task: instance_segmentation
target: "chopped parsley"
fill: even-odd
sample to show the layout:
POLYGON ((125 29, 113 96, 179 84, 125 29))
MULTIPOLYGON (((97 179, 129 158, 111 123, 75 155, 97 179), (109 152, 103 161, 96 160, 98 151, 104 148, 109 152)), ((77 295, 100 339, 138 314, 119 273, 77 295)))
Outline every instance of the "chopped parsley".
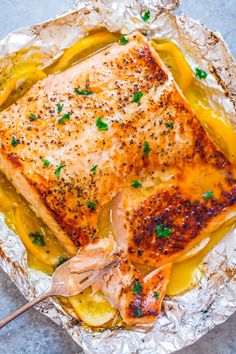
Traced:
POLYGON ((57 105, 57 113, 60 114, 62 112, 63 108, 63 104, 59 103, 57 105))
POLYGON ((134 287, 132 288, 132 292, 137 295, 138 294, 142 292, 143 286, 140 284, 139 284, 138 280, 135 279, 134 283, 134 287))
POLYGON ((141 309, 137 309, 137 318, 140 318, 141 316, 141 309))
POLYGON ((29 235, 30 238, 32 238, 32 243, 34 244, 42 247, 46 245, 46 243, 45 243, 43 235, 38 232, 30 232, 29 235))
POLYGON ((142 186, 143 185, 136 180, 134 180, 131 185, 133 188, 141 188, 142 186))
POLYGON ((212 191, 208 191, 201 196, 205 199, 209 199, 214 198, 214 195, 212 191))
POLYGON ((48 167, 50 165, 50 161, 46 159, 41 160, 43 161, 43 165, 46 167, 48 167))
POLYGON ((195 76, 199 79, 206 79, 206 78, 208 74, 203 70, 199 68, 196 68, 195 72, 195 76))
POLYGON ((91 173, 94 174, 95 174, 98 167, 98 165, 94 165, 90 170, 91 173))
POLYGON ((93 210, 96 210, 96 204, 90 201, 88 201, 87 204, 88 207, 93 210))
POLYGON ((99 131, 107 131, 108 129, 108 124, 102 121, 102 118, 103 117, 99 116, 96 122, 96 125, 99 131))
POLYGON ((29 117, 30 121, 34 121, 38 119, 38 117, 34 114, 30 114, 29 117))
POLYGON ((142 17, 143 21, 147 22, 150 18, 150 11, 146 11, 143 15, 142 17))
POLYGON ((171 233, 171 229, 169 228, 163 227, 163 224, 160 224, 156 226, 156 231, 158 239, 159 238, 169 238, 171 233))
POLYGON ((128 43, 129 41, 125 36, 121 36, 119 40, 119 44, 122 45, 124 45, 128 43))
POLYGON ((143 145, 143 156, 145 157, 150 153, 151 149, 151 148, 148 142, 146 140, 143 145))
POLYGON ((56 178, 58 179, 60 175, 60 173, 62 169, 62 168, 66 167, 66 164, 60 164, 55 171, 56 178))
POLYGON ((64 114, 61 118, 58 119, 58 124, 63 124, 65 120, 69 120, 71 115, 72 114, 66 113, 68 114, 64 114))
POLYGON ((132 102, 137 103, 139 103, 141 98, 143 95, 144 94, 140 91, 138 92, 133 94, 133 97, 132 102))
POLYGON ((60 256, 58 259, 58 262, 57 267, 58 267, 64 263, 68 260, 70 259, 68 257, 64 257, 60 256))
POLYGON ((159 299, 159 295, 158 291, 154 291, 154 297, 157 299, 159 299))
POLYGON ((167 122, 166 121, 165 126, 172 129, 174 125, 173 122, 167 122))
POLYGON ((74 88, 74 91, 79 95, 90 95, 94 93, 90 90, 79 90, 78 88, 74 88))
POLYGON ((20 144, 20 140, 17 138, 13 136, 12 139, 11 144, 14 148, 15 147, 19 144, 20 144))

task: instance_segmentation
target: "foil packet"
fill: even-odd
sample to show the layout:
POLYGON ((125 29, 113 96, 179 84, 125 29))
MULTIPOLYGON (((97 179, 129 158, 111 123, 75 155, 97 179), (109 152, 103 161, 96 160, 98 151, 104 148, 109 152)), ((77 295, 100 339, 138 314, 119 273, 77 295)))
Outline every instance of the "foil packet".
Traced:
MULTIPOLYGON (((174 16, 173 11, 180 5, 178 0, 81 0, 76 3, 73 8, 58 18, 27 28, 22 28, 10 34, 0 42, 0 56, 10 65, 11 55, 23 48, 37 47, 44 55, 42 67, 48 66, 60 56, 65 49, 94 29, 105 28, 112 32, 118 31, 125 34, 137 29, 145 33, 151 38, 162 38, 169 39, 180 47, 189 63, 194 69, 198 66, 210 73, 202 85, 207 89, 208 100, 213 107, 224 114, 232 125, 236 129, 236 64, 220 34, 209 30, 202 24, 185 16, 174 16), (142 14, 146 11, 150 11, 150 19, 147 23, 142 20, 142 14)), ((201 264, 197 284, 194 288, 183 295, 174 297, 166 297, 163 303, 163 311, 153 328, 146 331, 117 329, 100 332, 93 332, 83 328, 71 309, 66 309, 56 299, 49 299, 36 307, 39 311, 67 330, 70 336, 88 353, 140 353, 147 354, 155 352, 162 354, 171 353, 193 343, 216 325, 226 320, 236 309, 236 229, 233 229, 207 256, 201 264)), ((27 257, 25 249, 20 239, 5 223, 4 216, 0 214, 0 264, 26 298, 30 300, 45 290, 50 282, 50 277, 41 272, 30 269, 27 264, 27 257)))

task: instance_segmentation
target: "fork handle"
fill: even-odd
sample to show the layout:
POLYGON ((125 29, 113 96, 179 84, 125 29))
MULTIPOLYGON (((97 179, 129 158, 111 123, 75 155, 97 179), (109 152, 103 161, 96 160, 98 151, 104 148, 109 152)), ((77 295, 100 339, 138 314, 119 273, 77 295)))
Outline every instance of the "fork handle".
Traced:
POLYGON ((26 311, 33 306, 37 304, 45 299, 51 295, 52 294, 47 293, 43 293, 45 294, 40 295, 27 303, 14 312, 9 315, 0 321, 0 329, 2 328, 10 322, 26 311))

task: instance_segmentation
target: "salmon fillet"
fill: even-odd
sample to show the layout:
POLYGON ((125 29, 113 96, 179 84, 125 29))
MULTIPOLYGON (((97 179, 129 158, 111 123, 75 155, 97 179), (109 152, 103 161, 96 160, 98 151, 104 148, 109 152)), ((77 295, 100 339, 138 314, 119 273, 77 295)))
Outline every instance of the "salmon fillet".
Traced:
POLYGON ((128 43, 124 45, 117 43, 59 74, 50 76, 34 85, 26 95, 0 114, 0 132, 1 150, 0 169, 29 203, 32 208, 72 255, 79 249, 92 241, 95 246, 84 251, 78 261, 77 268, 86 269, 86 263, 96 265, 88 260, 89 254, 100 262, 107 264, 99 258, 101 245, 97 239, 100 233, 99 222, 104 209, 112 210, 112 231, 121 252, 116 254, 117 262, 99 285, 108 300, 119 309, 125 321, 130 324, 152 322, 160 312, 161 304, 170 273, 171 263, 192 247, 207 234, 235 215, 236 205, 236 170, 209 138, 189 105, 175 83, 171 75, 149 43, 139 32, 127 36, 128 43), (152 267, 152 272, 144 277, 133 263, 152 267), (140 292, 133 291, 138 282, 140 292))

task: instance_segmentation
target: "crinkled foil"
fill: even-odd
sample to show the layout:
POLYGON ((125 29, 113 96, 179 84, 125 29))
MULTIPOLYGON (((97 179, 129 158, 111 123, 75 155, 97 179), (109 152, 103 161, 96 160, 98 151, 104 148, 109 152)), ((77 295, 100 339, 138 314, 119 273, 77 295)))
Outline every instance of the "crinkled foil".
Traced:
MULTIPOLYGON (((22 28, 10 34, 0 42, 0 55, 4 56, 22 48, 34 46, 39 47, 42 52, 46 53, 43 65, 48 65, 59 56, 64 48, 68 47, 91 30, 100 27, 105 27, 112 31, 118 31, 125 33, 138 29, 146 33, 153 38, 168 38, 177 43, 194 69, 197 65, 211 73, 203 83, 207 90, 209 102, 220 111, 227 115, 229 121, 236 128, 235 110, 236 100, 236 65, 223 40, 219 33, 209 31, 205 26, 185 16, 175 17, 172 12, 179 6, 179 0, 97 0, 85 1, 81 0, 77 2, 74 8, 58 18, 30 28, 22 28), (143 22, 140 15, 150 9, 151 17, 149 22, 143 22)), ((157 321, 154 328, 147 332, 120 330, 106 330, 101 333, 93 333, 83 328, 70 310, 71 315, 65 312, 56 300, 48 300, 37 307, 41 312, 66 329, 72 338, 88 353, 156 353, 163 354, 173 352, 193 343, 216 325, 226 320, 236 310, 236 230, 232 230, 208 255, 201 264, 197 284, 192 290, 179 297, 166 297, 163 304, 163 314, 157 321)), ((16 284, 27 299, 31 299, 48 287, 51 278, 40 272, 29 269, 27 265, 26 252, 18 236, 8 228, 4 221, 4 217, 0 214, 0 263, 2 267, 16 284)))

